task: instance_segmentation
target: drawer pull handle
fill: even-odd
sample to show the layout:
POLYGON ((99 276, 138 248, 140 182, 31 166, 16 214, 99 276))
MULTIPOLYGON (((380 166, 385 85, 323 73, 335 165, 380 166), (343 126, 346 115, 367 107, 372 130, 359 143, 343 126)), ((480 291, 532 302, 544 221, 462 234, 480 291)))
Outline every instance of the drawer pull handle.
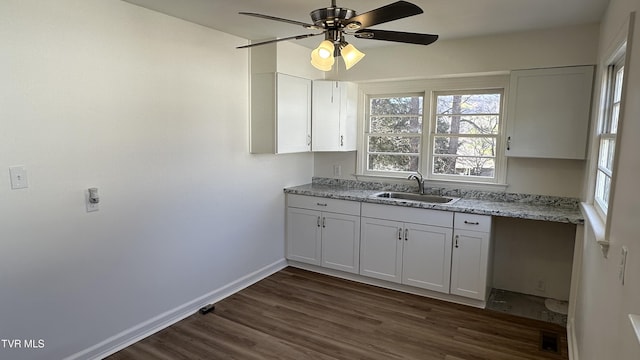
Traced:
POLYGON ((473 222, 465 220, 464 223, 470 225, 479 225, 479 222, 473 222))
POLYGON ((327 205, 327 203, 317 203, 318 206, 321 206, 326 207, 327 205))

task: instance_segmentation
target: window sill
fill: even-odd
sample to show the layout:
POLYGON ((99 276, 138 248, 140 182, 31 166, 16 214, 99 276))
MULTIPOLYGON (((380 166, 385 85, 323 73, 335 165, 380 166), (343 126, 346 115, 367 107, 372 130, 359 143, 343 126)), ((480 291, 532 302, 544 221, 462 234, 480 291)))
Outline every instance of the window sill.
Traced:
POLYGON ((600 246, 602 250, 605 257, 606 258, 608 250, 610 243, 606 238, 606 225, 605 223, 592 204, 582 202, 580 205, 581 210, 587 221, 586 222, 590 227, 594 234, 596 243, 600 246))

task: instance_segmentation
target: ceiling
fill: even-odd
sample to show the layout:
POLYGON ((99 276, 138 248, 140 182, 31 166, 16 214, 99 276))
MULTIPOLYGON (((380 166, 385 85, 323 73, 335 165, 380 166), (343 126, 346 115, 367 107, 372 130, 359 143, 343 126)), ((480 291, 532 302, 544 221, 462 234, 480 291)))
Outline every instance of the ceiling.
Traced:
MULTIPOLYGON (((543 29, 599 22, 610 0, 408 0, 423 9, 425 13, 415 16, 382 24, 371 28, 378 29, 437 34, 443 39, 452 39, 539 29, 543 29)), ((191 0, 124 0, 124 1, 202 25, 250 40, 264 40, 310 33, 314 32, 299 26, 237 14, 241 11, 254 12, 308 23, 312 23, 309 14, 312 10, 330 6, 330 0, 191 0)), ((357 15, 396 1, 394 0, 337 0, 337 7, 354 9, 357 15)), ((388 42, 353 38, 349 36, 349 41, 360 48, 392 44, 388 42)), ((313 37, 305 40, 291 40, 313 49, 322 37, 313 37)), ((242 42, 237 45, 243 45, 249 42, 242 42)))

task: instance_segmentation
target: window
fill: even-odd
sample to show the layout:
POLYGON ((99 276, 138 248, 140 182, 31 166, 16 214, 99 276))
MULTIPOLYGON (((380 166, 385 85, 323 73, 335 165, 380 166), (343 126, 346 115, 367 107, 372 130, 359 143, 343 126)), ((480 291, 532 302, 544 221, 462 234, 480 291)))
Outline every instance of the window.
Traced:
POLYGON ((385 81, 361 84, 359 88, 362 93, 363 115, 362 132, 358 144, 358 175, 392 177, 406 179, 408 175, 420 171, 435 187, 438 181, 453 181, 482 184, 481 188, 503 188, 506 175, 506 158, 503 153, 503 113, 505 90, 509 83, 509 77, 503 75, 471 77, 385 81))
POLYGON ((496 169, 500 132, 502 101, 502 90, 484 90, 476 91, 434 92, 433 97, 434 111, 432 111, 430 140, 431 148, 429 167, 429 177, 433 179, 441 179, 462 180, 484 182, 496 182, 497 176, 496 169))
POLYGON ((402 94, 398 95, 381 96, 377 95, 368 97, 368 104, 366 114, 365 139, 366 149, 366 166, 367 172, 380 174, 391 173, 408 173, 418 171, 420 162, 422 132, 424 96, 420 94, 402 94))
POLYGON ((599 138, 599 146, 596 175, 594 203, 597 209, 605 219, 608 210, 613 171, 613 167, 615 154, 616 138, 619 120, 622 93, 624 70, 624 59, 622 56, 620 60, 607 68, 606 78, 603 89, 604 95, 604 106, 602 116, 600 121, 599 138))

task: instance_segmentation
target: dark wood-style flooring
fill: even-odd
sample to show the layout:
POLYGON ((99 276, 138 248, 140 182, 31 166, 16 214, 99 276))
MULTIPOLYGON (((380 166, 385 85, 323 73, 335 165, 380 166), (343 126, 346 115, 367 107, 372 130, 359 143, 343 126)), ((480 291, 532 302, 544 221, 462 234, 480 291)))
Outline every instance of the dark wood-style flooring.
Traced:
POLYGON ((109 357, 108 360, 141 359, 339 359, 436 359, 455 360, 568 359, 567 351, 566 330, 560 326, 445 302, 353 282, 289 267, 217 303, 214 311, 205 315, 195 314, 109 357), (560 336, 560 354, 540 350, 541 331, 556 333, 560 336))

